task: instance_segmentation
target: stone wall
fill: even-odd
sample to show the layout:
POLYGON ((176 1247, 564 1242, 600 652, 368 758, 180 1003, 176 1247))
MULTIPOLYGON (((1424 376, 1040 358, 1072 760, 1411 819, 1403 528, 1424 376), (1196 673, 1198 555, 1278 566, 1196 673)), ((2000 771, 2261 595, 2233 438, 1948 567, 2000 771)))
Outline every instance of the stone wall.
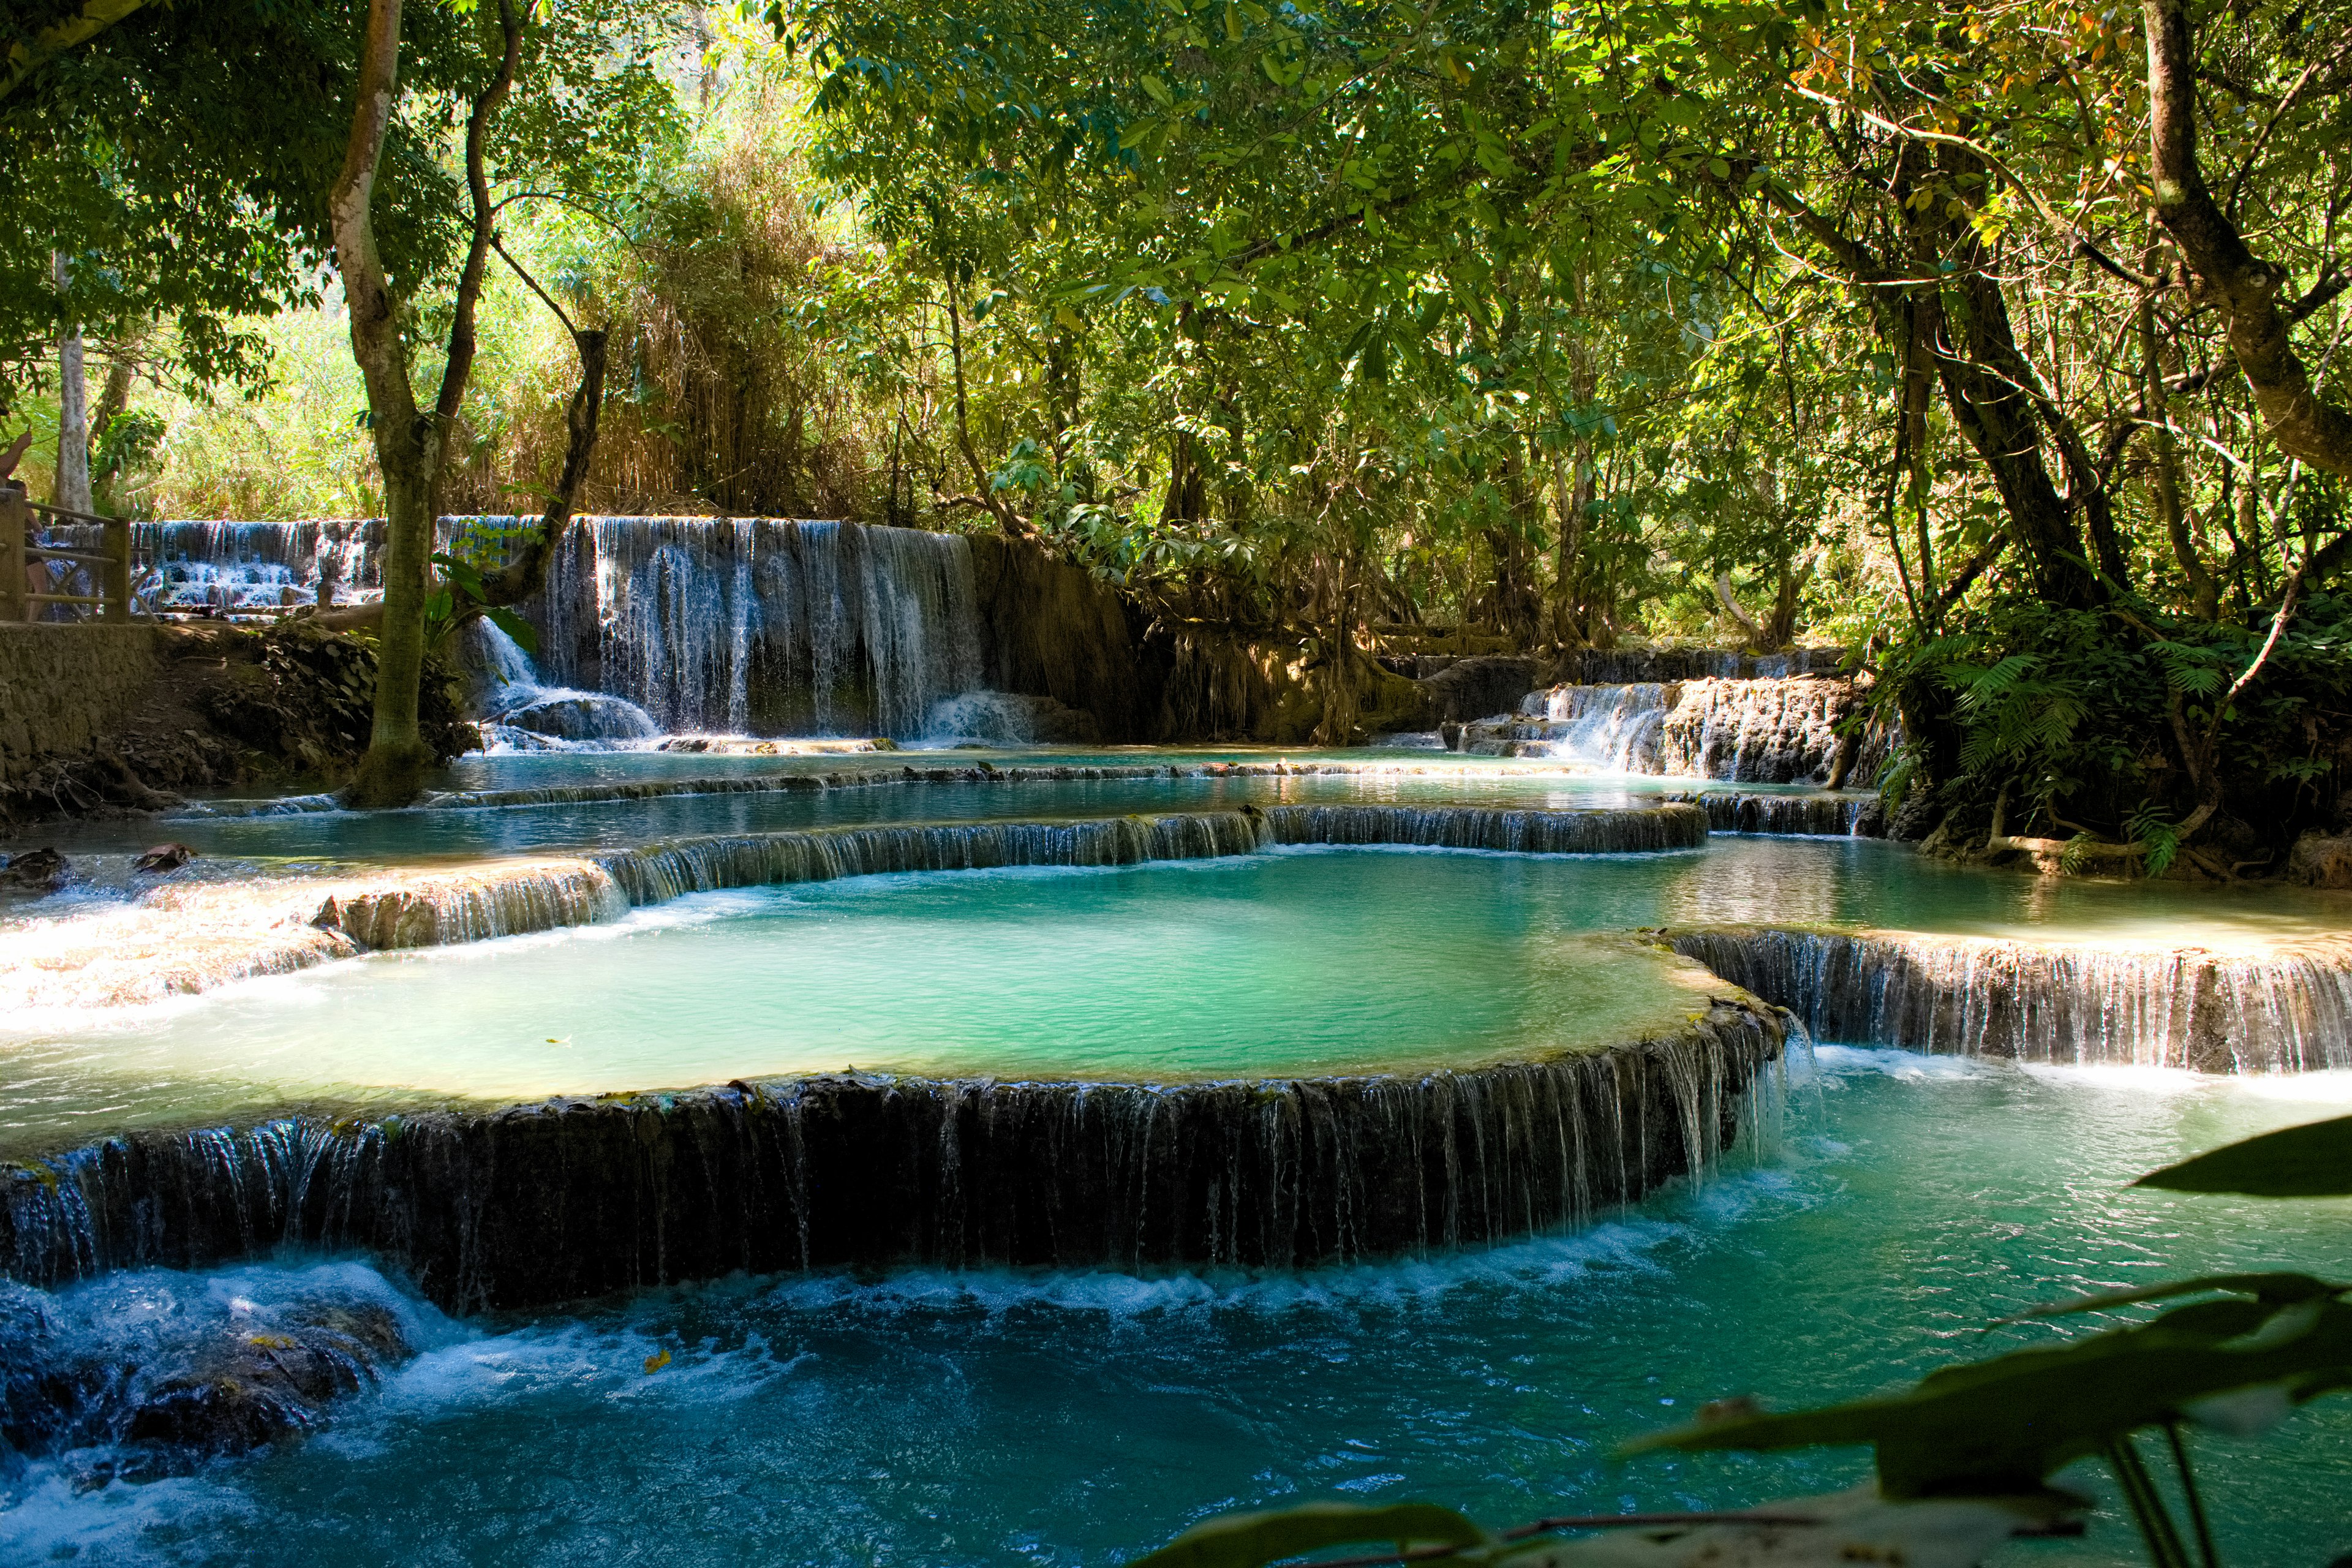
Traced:
POLYGON ((21 777, 51 757, 80 757, 126 717, 157 672, 156 630, 145 626, 0 624, 0 784, 21 777))

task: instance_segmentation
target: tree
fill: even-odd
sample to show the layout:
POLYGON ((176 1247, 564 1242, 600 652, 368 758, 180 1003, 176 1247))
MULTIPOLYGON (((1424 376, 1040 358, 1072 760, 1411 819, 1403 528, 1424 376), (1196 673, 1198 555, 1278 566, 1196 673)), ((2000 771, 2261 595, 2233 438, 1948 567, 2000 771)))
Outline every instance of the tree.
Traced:
POLYGON ((556 490, 518 568, 488 579, 467 567, 437 593, 433 572, 439 491, 478 350, 476 321, 484 279, 498 241, 498 216, 527 185, 500 200, 492 191, 492 176, 543 175, 551 194, 579 199, 622 163, 617 139, 666 127, 667 105, 646 59, 641 16, 582 7, 551 25, 529 25, 508 0, 471 29, 482 48, 472 73, 444 91, 463 108, 463 165, 468 219, 451 301, 438 391, 430 406, 420 405, 413 381, 412 329, 420 279, 394 279, 378 245, 373 193, 402 97, 403 0, 370 0, 344 163, 327 196, 334 251, 349 311, 353 354, 366 384, 372 435, 384 482, 386 525, 379 673, 372 739, 348 795, 359 806, 401 805, 415 797, 434 755, 420 735, 417 699, 431 614, 440 595, 445 625, 454 605, 493 609, 531 589, 553 536, 566 520, 593 447, 604 373, 604 333, 570 327, 582 359, 582 380, 567 422, 569 445, 556 490), (530 87, 535 113, 522 121, 494 171, 490 142, 519 79, 530 87), (606 48, 636 45, 613 83, 604 73, 606 48))

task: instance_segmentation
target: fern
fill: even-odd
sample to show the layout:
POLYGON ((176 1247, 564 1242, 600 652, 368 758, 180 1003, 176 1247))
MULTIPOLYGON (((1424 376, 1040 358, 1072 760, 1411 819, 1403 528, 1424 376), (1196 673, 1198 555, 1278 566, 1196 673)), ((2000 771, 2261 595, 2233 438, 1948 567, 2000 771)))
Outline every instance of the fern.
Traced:
POLYGON ((2143 802, 2127 817, 2126 826, 2134 841, 2146 847, 2145 868, 2149 876, 2160 876, 2175 859, 2179 847, 2178 827, 2153 802, 2143 802))

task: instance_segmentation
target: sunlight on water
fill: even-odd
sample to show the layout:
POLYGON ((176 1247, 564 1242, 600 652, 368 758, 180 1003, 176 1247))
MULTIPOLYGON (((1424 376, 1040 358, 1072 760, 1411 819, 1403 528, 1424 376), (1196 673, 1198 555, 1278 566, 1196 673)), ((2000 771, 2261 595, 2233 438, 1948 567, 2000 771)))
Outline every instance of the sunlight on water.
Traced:
MULTIPOLYGON (((29 1562, 75 1549, 104 1562, 389 1563, 898 1562, 1111 1565, 1213 1510, 1315 1497, 1454 1501, 1499 1524, 1549 1511, 1735 1505, 1854 1480, 1864 1467, 1851 1452, 1612 1460, 1613 1446, 1735 1391, 1786 1405, 1864 1394, 1948 1363, 2066 1331, 2050 1325, 1978 1334, 1984 1321, 2050 1298, 2201 1270, 2277 1265, 2352 1271, 2352 1204, 2274 1204, 2128 1191, 2128 1177, 2188 1152, 2309 1114, 2248 1084, 2094 1071, 2054 1072, 1828 1046, 1780 1152, 1701 1189, 1682 1189, 1580 1233, 1465 1254, 1295 1273, 938 1272, 743 1279, 643 1296, 577 1315, 452 1323, 416 1308, 423 1355, 345 1406, 326 1436, 184 1479, 74 1494, 55 1464, 35 1464, 0 1520, 0 1559, 29 1562)), ((2352 1544, 2337 1500, 2352 1493, 2352 1410, 2323 1402, 2264 1440, 2197 1439, 2228 1561, 2317 1563, 2352 1544)), ((2084 1542, 2019 1549, 2000 1562, 2103 1564, 2134 1560, 2112 1503, 2084 1542)))

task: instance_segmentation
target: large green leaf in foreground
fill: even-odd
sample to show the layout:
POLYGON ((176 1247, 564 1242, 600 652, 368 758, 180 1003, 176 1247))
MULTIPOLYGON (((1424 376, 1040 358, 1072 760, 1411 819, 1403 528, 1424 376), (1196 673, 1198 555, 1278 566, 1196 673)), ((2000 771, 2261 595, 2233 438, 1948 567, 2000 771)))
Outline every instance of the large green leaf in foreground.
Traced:
POLYGON ((2191 1193, 2236 1193, 2267 1196, 2306 1197, 2352 1195, 2352 1116, 2284 1129, 2222 1147, 2143 1176, 2134 1185, 2191 1193))
POLYGON ((1306 1504, 1291 1509, 1227 1515, 1202 1521, 1159 1550, 1135 1562, 1131 1568, 1248 1568, 1340 1545, 1380 1542, 1402 1551, 1415 1546, 1472 1547, 1487 1542, 1486 1532, 1462 1514, 1433 1504, 1408 1503, 1382 1507, 1332 1502, 1306 1504))

